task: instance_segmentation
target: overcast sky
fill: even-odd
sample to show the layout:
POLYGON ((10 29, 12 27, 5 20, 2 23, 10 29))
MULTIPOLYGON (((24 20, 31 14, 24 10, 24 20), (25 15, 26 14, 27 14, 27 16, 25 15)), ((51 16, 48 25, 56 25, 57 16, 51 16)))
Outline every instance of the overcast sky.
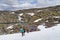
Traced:
POLYGON ((0 0, 0 10, 13 10, 26 9, 33 8, 37 8, 40 7, 38 8, 50 6, 60 5, 60 0, 0 0))

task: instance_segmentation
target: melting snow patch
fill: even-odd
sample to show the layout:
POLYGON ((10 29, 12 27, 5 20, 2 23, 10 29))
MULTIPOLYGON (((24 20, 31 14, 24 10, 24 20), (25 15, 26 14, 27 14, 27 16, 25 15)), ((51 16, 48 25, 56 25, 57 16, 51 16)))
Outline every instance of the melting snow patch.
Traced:
POLYGON ((37 22, 43 19, 41 18, 36 20, 33 22, 37 22))
POLYGON ((19 24, 14 24, 17 25, 19 24))
POLYGON ((21 16, 24 14, 22 13, 20 14, 18 15, 21 16))
POLYGON ((39 10, 36 12, 41 12, 43 10, 39 10))
POLYGON ((27 15, 34 16, 34 13, 26 13, 29 14, 27 15))
POLYGON ((22 18, 19 16, 18 15, 18 19, 20 22, 22 18))
POLYGON ((12 29, 13 27, 13 25, 12 25, 8 27, 6 28, 8 29, 12 29))
POLYGON ((53 18, 60 18, 60 16, 53 16, 53 18))
POLYGON ((12 12, 12 14, 15 14, 15 12, 12 12))
POLYGON ((47 22, 48 22, 48 20, 44 21, 47 22))

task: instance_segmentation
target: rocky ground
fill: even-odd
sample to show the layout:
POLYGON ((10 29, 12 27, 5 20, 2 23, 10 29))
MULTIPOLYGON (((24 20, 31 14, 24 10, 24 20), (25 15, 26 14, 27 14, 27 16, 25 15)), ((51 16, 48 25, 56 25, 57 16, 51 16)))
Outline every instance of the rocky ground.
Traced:
POLYGON ((27 9, 23 10, 11 11, 0 11, 0 34, 8 34, 20 32, 19 31, 22 26, 24 28, 26 32, 31 32, 29 31, 33 29, 33 31, 38 31, 40 29, 36 28, 39 26, 37 25, 42 25, 47 26, 44 28, 49 28, 55 26, 55 25, 60 23, 60 6, 56 6, 52 7, 45 8, 41 8, 27 9))

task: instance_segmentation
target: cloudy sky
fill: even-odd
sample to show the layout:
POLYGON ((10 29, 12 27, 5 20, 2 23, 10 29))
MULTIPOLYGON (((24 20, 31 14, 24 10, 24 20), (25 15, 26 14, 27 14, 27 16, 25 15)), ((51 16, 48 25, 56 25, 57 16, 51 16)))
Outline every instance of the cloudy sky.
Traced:
POLYGON ((38 8, 50 6, 60 5, 60 0, 0 0, 0 10, 14 10, 25 9, 34 8, 38 8))

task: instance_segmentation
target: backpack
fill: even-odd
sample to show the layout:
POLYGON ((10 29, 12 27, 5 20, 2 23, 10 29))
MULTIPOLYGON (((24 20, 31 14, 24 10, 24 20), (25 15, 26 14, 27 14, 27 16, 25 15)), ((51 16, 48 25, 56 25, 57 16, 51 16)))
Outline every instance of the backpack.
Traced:
POLYGON ((21 33, 24 33, 25 31, 22 27, 20 30, 21 33))

